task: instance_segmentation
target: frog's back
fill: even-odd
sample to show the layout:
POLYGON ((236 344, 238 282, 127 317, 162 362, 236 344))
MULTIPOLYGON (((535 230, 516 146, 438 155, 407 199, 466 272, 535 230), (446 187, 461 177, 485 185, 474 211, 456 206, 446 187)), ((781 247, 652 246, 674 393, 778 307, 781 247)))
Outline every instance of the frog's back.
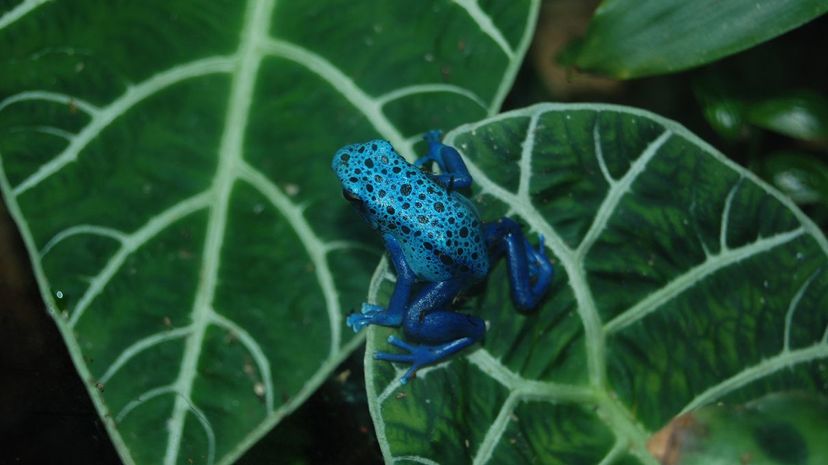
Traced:
POLYGON ((408 263, 420 279, 433 282, 464 276, 474 280, 484 279, 489 269, 488 255, 481 231, 481 223, 477 213, 470 201, 457 192, 449 192, 416 167, 407 162, 385 141, 379 140, 347 147, 344 152, 352 158, 346 161, 356 167, 341 176, 347 189, 364 200, 364 208, 375 227, 384 234, 390 233, 398 240, 408 263))
POLYGON ((410 214, 402 217, 398 237, 402 243, 409 263, 420 278, 429 281, 441 281, 460 276, 467 276, 475 280, 483 279, 487 275, 489 267, 487 251, 481 232, 481 224, 475 210, 467 208, 468 201, 456 192, 449 193, 424 175, 425 199, 417 194, 410 214))

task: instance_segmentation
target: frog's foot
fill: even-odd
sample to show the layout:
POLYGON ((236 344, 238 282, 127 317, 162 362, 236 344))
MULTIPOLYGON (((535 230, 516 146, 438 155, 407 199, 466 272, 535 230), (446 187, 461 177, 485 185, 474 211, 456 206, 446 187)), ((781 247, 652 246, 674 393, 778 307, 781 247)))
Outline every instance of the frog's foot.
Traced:
POLYGON ((367 303, 363 303, 360 312, 361 314, 366 316, 375 314, 379 312, 385 311, 385 308, 381 306, 367 303))
POLYGON ((508 218, 503 218, 494 222, 484 224, 483 231, 491 255, 496 259, 505 256, 508 261, 508 269, 513 301, 520 312, 528 312, 534 310, 547 291, 553 276, 553 267, 546 255, 544 240, 541 236, 538 248, 533 248, 524 235, 518 223, 508 218))
POLYGON ((372 320, 371 316, 367 316, 359 313, 353 313, 347 316, 346 321, 347 326, 351 328, 356 334, 365 327, 371 324, 372 320))
POLYGON ((379 360, 402 363, 410 363, 411 366, 400 379, 401 384, 406 384, 415 374, 418 369, 428 366, 436 364, 475 342, 475 339, 471 337, 463 337, 447 343, 431 346, 410 344, 392 335, 388 339, 388 343, 409 353, 398 353, 376 352, 373 357, 375 360, 379 360))
POLYGON ((429 154, 419 158, 414 162, 414 166, 429 173, 431 172, 429 164, 433 162, 438 162, 438 160, 434 157, 429 154))
POLYGON ((442 131, 437 129, 427 131, 423 136, 423 139, 430 144, 437 143, 435 144, 440 144, 442 140, 442 131))
POLYGON ((414 164, 416 167, 421 169, 428 168, 430 163, 437 163, 439 167, 443 161, 440 156, 440 152, 443 144, 441 143, 442 135, 442 131, 438 130, 430 130, 423 135, 423 139, 428 143, 429 149, 428 153, 424 156, 416 160, 414 164))
POLYGON ((346 319, 346 323, 354 332, 358 332, 365 327, 373 323, 377 315, 385 311, 385 308, 380 306, 366 303, 363 303, 360 313, 351 313, 346 319))
POLYGON ((538 235, 539 245, 535 250, 527 240, 525 243, 526 250, 529 257, 528 265, 530 277, 537 281, 550 283, 554 275, 554 269, 546 254, 545 240, 543 235, 538 235))
POLYGON ((354 330, 354 332, 358 332, 366 326, 373 324, 387 326, 399 326, 401 318, 397 315, 393 314, 383 307, 378 305, 363 303, 360 313, 353 313, 347 316, 346 321, 347 326, 354 330))

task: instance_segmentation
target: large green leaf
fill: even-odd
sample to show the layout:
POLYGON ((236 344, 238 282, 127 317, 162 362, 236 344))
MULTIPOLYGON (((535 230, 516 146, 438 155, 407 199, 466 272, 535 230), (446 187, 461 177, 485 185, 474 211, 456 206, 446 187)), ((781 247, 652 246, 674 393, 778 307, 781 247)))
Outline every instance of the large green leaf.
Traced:
MULTIPOLYGON (((789 200, 674 122, 634 109, 604 105, 545 105, 504 114, 454 130, 446 139, 464 154, 475 181, 474 197, 485 220, 513 214, 532 236, 542 233, 558 271, 548 299, 536 313, 523 317, 514 311, 504 264, 497 265, 480 294, 470 296, 461 307, 489 322, 485 343, 462 356, 423 372, 405 387, 397 381, 404 367, 371 360, 373 351, 394 349, 384 341, 392 330, 372 328, 368 341, 366 375, 372 413, 386 458, 399 463, 654 464, 645 447, 648 437, 678 413, 720 400, 743 401, 786 387, 828 392, 828 243, 822 233, 789 200)), ((387 265, 381 265, 373 282, 369 299, 383 303, 391 285, 387 265)))
POLYGON ((565 60, 582 69, 621 78, 629 78, 674 72, 707 63, 746 49, 784 33, 828 11, 828 0, 705 0, 659 0, 655 1, 625 0, 604 0, 596 11, 583 40, 567 53, 565 60))
POLYGON ((433 127, 453 127, 497 111, 529 44, 539 0, 493 4, 472 2, 235 1, 48 2, 28 0, 7 7, 0 17, 0 187, 27 245, 44 299, 125 463, 229 463, 308 396, 359 341, 343 324, 343 314, 360 301, 379 253, 366 226, 353 220, 329 170, 330 155, 341 145, 378 136, 391 140, 408 154, 421 132, 433 127), (365 237, 365 244, 347 238, 365 237))

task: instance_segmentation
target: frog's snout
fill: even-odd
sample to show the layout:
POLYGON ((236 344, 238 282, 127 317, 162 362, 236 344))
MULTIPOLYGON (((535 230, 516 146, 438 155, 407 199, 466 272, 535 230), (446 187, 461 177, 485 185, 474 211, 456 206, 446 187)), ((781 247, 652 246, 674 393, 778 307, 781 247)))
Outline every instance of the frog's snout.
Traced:
POLYGON ((352 146, 349 145, 338 150, 333 157, 331 166, 334 172, 339 173, 340 168, 347 168, 350 162, 351 157, 350 153, 352 146))

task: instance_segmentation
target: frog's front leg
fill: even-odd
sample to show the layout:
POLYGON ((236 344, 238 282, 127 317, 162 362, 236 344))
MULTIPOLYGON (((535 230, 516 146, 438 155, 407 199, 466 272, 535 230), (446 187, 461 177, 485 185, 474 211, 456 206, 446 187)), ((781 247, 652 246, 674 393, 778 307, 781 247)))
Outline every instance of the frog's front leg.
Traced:
POLYGON ((512 298, 519 311, 526 312, 533 310, 547 291, 554 274, 553 268, 545 253, 545 249, 542 235, 538 249, 533 249, 524 235, 519 225, 514 221, 508 218, 503 218, 497 221, 483 224, 483 233, 489 249, 492 263, 505 255, 511 287, 512 298))
POLYGON ((437 182, 450 191, 457 189, 465 189, 471 187, 472 179, 468 170, 459 153, 456 149, 441 142, 441 133, 438 129, 427 132, 424 136, 424 140, 428 143, 429 149, 428 154, 416 161, 415 166, 420 167, 431 162, 436 162, 440 169, 441 174, 430 176, 437 182))
POLYGON ((376 352, 373 359, 412 364, 399 381, 404 384, 421 368, 441 362, 452 355, 482 339, 485 333, 485 323, 480 318, 452 311, 446 308, 454 298, 467 284, 465 278, 457 278, 427 285, 411 302, 404 318, 403 327, 406 338, 422 344, 414 344, 408 343, 394 336, 389 337, 388 343, 408 353, 394 353, 376 352))
POLYGON ((395 288, 387 309, 371 304, 363 304, 362 312, 349 315, 346 320, 346 324, 356 332, 371 324, 396 327, 401 325, 413 284, 416 278, 415 274, 405 259, 399 241, 388 233, 384 238, 386 247, 396 271, 396 283, 395 288))

